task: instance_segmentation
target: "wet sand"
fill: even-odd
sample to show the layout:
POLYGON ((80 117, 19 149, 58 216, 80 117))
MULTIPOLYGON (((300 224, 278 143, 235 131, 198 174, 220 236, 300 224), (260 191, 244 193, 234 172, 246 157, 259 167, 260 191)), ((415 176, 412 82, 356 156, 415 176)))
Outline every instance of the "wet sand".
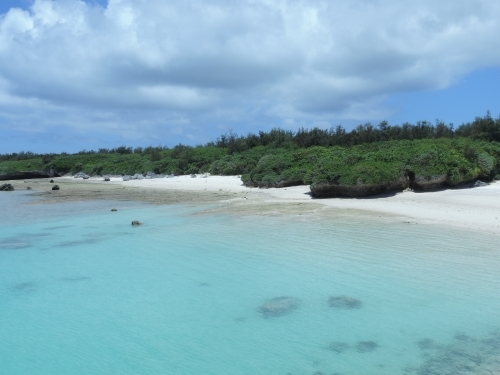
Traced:
POLYGON ((215 176, 191 178, 189 175, 160 179, 123 181, 119 178, 112 178, 110 182, 104 182, 102 178, 85 180, 66 177, 54 178, 55 183, 60 186, 60 191, 52 191, 48 180, 11 181, 17 190, 25 190, 28 186, 32 187, 33 195, 39 198, 38 203, 45 203, 101 199, 130 200, 156 204, 205 204, 214 203, 205 213, 218 213, 244 215, 313 215, 317 216, 340 215, 366 216, 374 220, 393 220, 415 225, 420 224, 442 225, 500 235, 500 183, 496 182, 484 187, 464 189, 452 189, 424 193, 408 191, 390 195, 355 199, 314 199, 309 195, 309 186, 301 186, 277 189, 245 188, 237 176, 215 176))

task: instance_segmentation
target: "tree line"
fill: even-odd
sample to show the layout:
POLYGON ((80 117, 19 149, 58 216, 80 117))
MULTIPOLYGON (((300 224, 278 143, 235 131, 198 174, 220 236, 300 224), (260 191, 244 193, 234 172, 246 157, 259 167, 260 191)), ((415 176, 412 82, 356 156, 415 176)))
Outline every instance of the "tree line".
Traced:
MULTIPOLYGON (((489 111, 484 116, 475 118, 472 122, 464 123, 455 129, 453 124, 448 124, 438 120, 434 123, 426 121, 420 121, 415 124, 405 123, 401 125, 391 125, 385 120, 376 125, 370 123, 360 124, 349 132, 341 125, 327 129, 315 127, 311 129, 301 128, 295 132, 278 128, 274 128, 268 132, 260 131, 256 134, 250 133, 244 136, 231 131, 221 135, 214 141, 197 147, 210 147, 226 149, 229 155, 242 152, 260 146, 268 148, 308 148, 314 146, 352 146, 371 143, 395 140, 407 140, 430 139, 462 137, 480 140, 500 142, 500 116, 494 119, 489 111)), ((148 156, 152 161, 161 160, 161 152, 170 148, 163 146, 138 147, 134 148, 123 145, 112 149, 101 148, 96 151, 92 150, 83 150, 75 153, 81 155, 108 154, 139 154, 143 156, 148 156)), ((45 164, 59 154, 38 154, 31 152, 20 152, 0 155, 0 161, 15 161, 26 160, 41 157, 45 164)), ((180 144, 171 149, 175 153, 184 153, 192 147, 180 144)), ((68 155, 66 152, 58 155, 68 155)))

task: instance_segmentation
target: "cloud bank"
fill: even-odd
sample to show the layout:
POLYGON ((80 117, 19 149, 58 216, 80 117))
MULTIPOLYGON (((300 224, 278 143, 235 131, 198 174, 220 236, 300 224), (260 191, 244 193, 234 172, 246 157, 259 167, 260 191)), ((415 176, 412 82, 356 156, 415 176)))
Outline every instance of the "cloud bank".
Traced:
POLYGON ((309 1, 292 0, 112 0, 104 7, 78 0, 35 0, 27 10, 12 8, 0 17, 0 128, 32 133, 54 131, 78 134, 115 134, 124 139, 139 139, 149 132, 149 139, 182 134, 195 140, 200 139, 206 127, 233 124, 260 124, 264 122, 311 125, 346 118, 363 120, 382 117, 387 113, 382 104, 385 97, 393 93, 444 88, 452 84, 463 75, 477 69, 500 65, 500 2, 493 0, 396 0, 309 1))

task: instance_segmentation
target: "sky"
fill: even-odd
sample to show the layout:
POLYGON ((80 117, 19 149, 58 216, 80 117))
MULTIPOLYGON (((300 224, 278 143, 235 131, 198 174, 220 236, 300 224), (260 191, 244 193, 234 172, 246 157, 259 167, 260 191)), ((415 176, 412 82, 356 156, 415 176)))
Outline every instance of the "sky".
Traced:
POLYGON ((278 127, 291 130, 316 127, 327 128, 341 124, 348 129, 360 123, 387 121, 391 124, 438 119, 457 126, 489 111, 496 118, 500 112, 500 1, 493 0, 187 0, 2 0, 0 7, 0 154, 23 151, 44 152, 73 152, 104 147, 161 145, 171 147, 179 143, 192 145, 203 144, 230 130, 240 135, 278 127))

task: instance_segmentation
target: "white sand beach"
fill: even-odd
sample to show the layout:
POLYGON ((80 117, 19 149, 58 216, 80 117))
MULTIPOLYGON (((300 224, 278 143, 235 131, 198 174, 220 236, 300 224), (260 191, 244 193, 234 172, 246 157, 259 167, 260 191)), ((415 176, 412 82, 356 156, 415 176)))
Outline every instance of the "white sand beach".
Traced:
POLYGON ((271 211, 294 213, 347 213, 372 216, 374 220, 379 217, 392 219, 411 224, 423 224, 442 225, 500 235, 500 183, 496 182, 483 187, 445 190, 429 192, 419 192, 407 191, 391 195, 365 198, 342 198, 314 199, 309 195, 309 186, 301 186, 276 189, 245 188, 238 176, 215 176, 203 177, 177 176, 170 178, 124 181, 120 178, 111 178, 111 182, 104 182, 102 178, 85 180, 64 177, 55 179, 62 186, 61 190, 65 190, 64 185, 88 186, 93 188, 105 186, 124 189, 128 191, 162 194, 170 191, 175 195, 191 196, 190 202, 196 202, 198 197, 203 202, 212 201, 223 202, 221 212, 228 212, 245 214, 265 214, 271 211), (207 200, 211 195, 214 199, 207 200))

